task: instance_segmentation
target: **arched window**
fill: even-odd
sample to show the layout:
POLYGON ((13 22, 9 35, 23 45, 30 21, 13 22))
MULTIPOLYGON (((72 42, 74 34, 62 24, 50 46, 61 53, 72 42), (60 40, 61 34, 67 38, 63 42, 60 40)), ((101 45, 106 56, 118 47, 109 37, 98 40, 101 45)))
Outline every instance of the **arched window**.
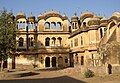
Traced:
POLYGON ((25 20, 22 24, 22 28, 25 28, 25 20))
POLYGON ((56 42, 56 38, 54 36, 52 39, 52 46, 55 46, 56 42))
POLYGON ((35 29, 35 23, 32 23, 32 29, 35 29))
POLYGON ((111 30, 113 30, 111 28, 116 25, 114 21, 112 21, 109 25, 109 34, 111 34, 111 30))
POLYGON ((50 24, 51 23, 47 22, 45 24, 45 29, 50 29, 50 24))
POLYGON ((18 29, 20 29, 22 25, 22 21, 19 22, 18 20, 17 25, 18 25, 18 29))
POLYGON ((72 23, 72 27, 74 30, 74 23, 72 23))
POLYGON ((52 57, 52 67, 56 67, 56 57, 52 57))
POLYGON ((101 27, 100 29, 100 38, 104 37, 103 36, 103 33, 101 27))
POLYGON ((45 40, 45 46, 50 46, 50 38, 48 36, 45 40))
POLYGON ((75 23, 75 29, 77 29, 77 23, 75 23))
POLYGON ((107 29, 105 27, 104 29, 104 33, 106 33, 107 29))
POLYGON ((19 29, 19 21, 17 21, 17 29, 19 29))
POLYGON ((45 62, 45 67, 50 67, 50 57, 46 57, 45 62))
POLYGON ((57 22, 57 29, 60 29, 61 27, 61 22, 57 22))
POLYGON ((58 39, 58 46, 61 46, 62 42, 62 38, 60 37, 56 38, 58 39))
POLYGON ((24 40, 21 36, 19 39, 19 46, 22 47, 24 42, 24 40))
POLYGON ((32 22, 29 22, 28 27, 28 29, 32 29, 32 22))
POLYGON ((83 22, 83 28, 87 27, 86 26, 86 22, 83 22))
POLYGON ((113 21, 110 25, 110 28, 112 28, 115 24, 113 21))
POLYGON ((20 20, 19 27, 20 28, 24 28, 22 27, 23 25, 22 20, 21 22, 20 20))
POLYGON ((51 22, 51 29, 55 29, 56 27, 56 23, 55 22, 51 22))

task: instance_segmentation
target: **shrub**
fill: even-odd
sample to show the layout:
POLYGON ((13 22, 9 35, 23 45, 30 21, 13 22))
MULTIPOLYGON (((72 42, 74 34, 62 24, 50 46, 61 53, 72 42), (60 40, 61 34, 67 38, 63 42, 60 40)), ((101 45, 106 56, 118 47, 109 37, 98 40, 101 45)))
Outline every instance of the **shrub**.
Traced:
POLYGON ((89 78, 94 76, 94 72, 88 69, 84 74, 86 78, 89 78))

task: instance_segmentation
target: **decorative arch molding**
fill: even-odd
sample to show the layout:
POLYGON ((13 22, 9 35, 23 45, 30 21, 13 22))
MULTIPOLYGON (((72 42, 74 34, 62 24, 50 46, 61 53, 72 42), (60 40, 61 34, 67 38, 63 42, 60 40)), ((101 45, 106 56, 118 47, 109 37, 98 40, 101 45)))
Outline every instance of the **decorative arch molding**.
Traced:
POLYGON ((112 21, 114 21, 116 25, 119 21, 119 18, 115 16, 113 16, 109 19, 108 24, 112 21))
POLYGON ((56 27, 56 23, 55 22, 51 22, 50 29, 55 29, 56 27))
POLYGON ((111 20, 108 25, 107 28, 108 26, 108 30, 109 29, 116 25, 116 22, 113 20, 111 20))
POLYGON ((62 44, 62 39, 63 38, 59 37, 57 39, 58 43, 57 41, 58 46, 61 46, 62 44))
POLYGON ((45 22, 44 27, 45 25, 45 29, 50 29, 50 23, 49 22, 45 22))
POLYGON ((50 38, 48 37, 46 38, 45 39, 45 46, 50 46, 50 38))
POLYGON ((61 22, 57 22, 57 26, 56 24, 57 29, 60 29, 62 25, 61 22))
POLYGON ((55 46, 56 44, 56 38, 54 37, 50 38, 52 39, 52 46, 55 46))
POLYGON ((55 22, 53 21, 51 22, 48 21, 44 23, 45 29, 61 29, 62 25, 62 23, 60 22, 55 22))

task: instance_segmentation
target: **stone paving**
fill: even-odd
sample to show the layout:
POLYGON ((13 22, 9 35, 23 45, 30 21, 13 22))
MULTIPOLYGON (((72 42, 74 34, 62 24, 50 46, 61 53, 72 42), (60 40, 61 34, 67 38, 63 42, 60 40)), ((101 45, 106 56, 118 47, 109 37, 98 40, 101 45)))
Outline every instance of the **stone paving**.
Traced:
MULTIPOLYGON (((34 83, 32 82, 36 83, 40 82, 47 83, 57 83, 55 82, 59 83, 60 80, 60 83, 66 82, 69 83, 120 83, 120 74, 113 75, 103 76, 96 76, 92 78, 86 78, 80 73, 80 69, 78 68, 64 68, 66 69, 52 70, 42 70, 42 71, 38 69, 32 70, 17 71, 5 73, 4 74, 2 78, 0 78, 0 83, 14 83, 14 82, 16 83, 16 81, 19 83, 24 83, 22 82, 29 83, 34 83), (26 76, 21 76, 21 74, 24 75, 26 76), (5 76, 6 74, 6 78, 5 76)), ((0 75, 2 74, 4 73, 0 73, 0 75)))

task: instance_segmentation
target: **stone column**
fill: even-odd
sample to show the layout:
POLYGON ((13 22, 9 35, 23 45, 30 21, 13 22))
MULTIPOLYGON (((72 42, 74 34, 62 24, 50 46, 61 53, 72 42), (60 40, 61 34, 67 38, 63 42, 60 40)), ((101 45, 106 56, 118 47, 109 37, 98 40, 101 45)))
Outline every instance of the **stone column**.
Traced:
POLYGON ((50 57, 50 67, 52 67, 52 57, 50 57))
POLYGON ((56 55, 56 66, 58 69, 58 57, 56 55))

